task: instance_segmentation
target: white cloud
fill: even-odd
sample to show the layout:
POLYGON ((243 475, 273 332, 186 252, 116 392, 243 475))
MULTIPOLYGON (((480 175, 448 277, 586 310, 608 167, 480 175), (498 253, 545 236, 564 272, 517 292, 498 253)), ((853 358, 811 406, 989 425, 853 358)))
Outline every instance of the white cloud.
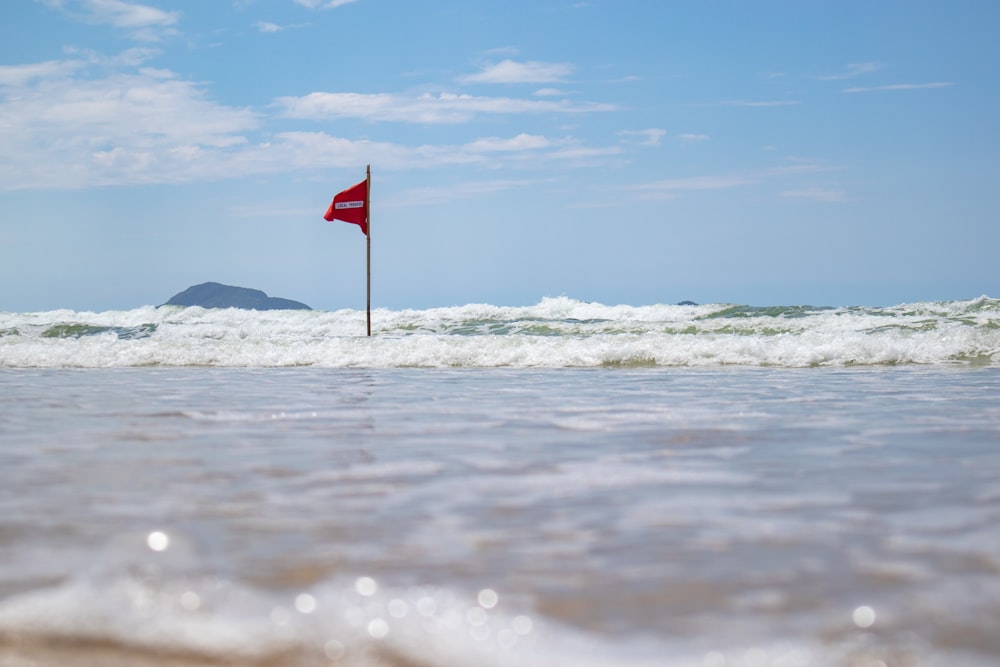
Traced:
POLYGON ((812 174, 829 172, 839 170, 840 167, 832 166, 812 159, 790 157, 785 159, 790 163, 762 170, 758 172, 761 177, 768 177, 791 176, 805 174, 812 174))
POLYGON ((572 163, 577 166, 592 166, 604 161, 607 158, 619 155, 623 152, 621 148, 616 146, 608 147, 599 147, 573 146, 554 151, 545 157, 550 160, 554 160, 559 161, 563 164, 572 163))
POLYGON ((837 203, 846 201, 847 199, 845 191, 837 189, 815 188, 810 188, 795 190, 785 190, 780 193, 781 198, 818 202, 837 203))
POLYGON ((868 87, 855 87, 843 89, 841 92, 846 93, 862 93, 884 91, 895 91, 910 90, 931 89, 949 87, 955 84, 949 82, 928 82, 930 83, 907 84, 893 84, 868 87))
POLYGON ((315 92, 302 97, 281 97, 275 101, 287 117, 300 119, 323 120, 338 118, 359 118, 371 121, 384 121, 434 124, 467 122, 480 115, 489 114, 590 113, 616 110, 615 105, 586 102, 527 100, 505 97, 487 97, 448 93, 409 96, 389 93, 368 94, 356 93, 327 93, 315 92))
POLYGON ((574 68, 570 64, 560 63, 550 63, 533 61, 525 62, 518 62, 508 59, 495 64, 486 66, 482 71, 476 74, 461 77, 459 81, 466 84, 473 83, 554 83, 563 81, 572 73, 574 68))
POLYGON ((253 159, 263 164, 273 165, 273 171, 284 170, 354 166, 367 163, 378 163, 381 169, 391 170, 466 165, 494 169, 499 166, 534 166, 545 161, 559 161, 562 165, 570 167, 593 164, 596 159, 618 154, 619 148, 592 148, 581 145, 571 139, 550 140, 543 137, 520 135, 511 139, 485 138, 458 145, 431 145, 407 146, 398 144, 351 140, 331 136, 321 132, 291 132, 278 134, 274 145, 249 150, 247 160, 253 159))
POLYGON ((65 76, 85 66, 84 62, 76 60, 69 61, 49 61, 33 64, 4 66, 0 64, 0 86, 22 86, 34 80, 65 76))
POLYGON ((536 187, 542 182, 538 179, 508 179, 504 180, 476 181, 460 183, 438 188, 421 188, 411 189, 403 192, 392 201, 384 204, 388 206, 402 206, 435 205, 453 201, 480 197, 485 195, 517 189, 536 187))
POLYGON ((677 135, 677 139, 686 143, 697 143, 709 140, 709 136, 704 134, 690 133, 685 133, 677 135))
MULTIPOLYGON (((413 146, 338 137, 322 132, 284 132, 279 129, 262 139, 257 133, 267 118, 254 110, 223 105, 213 101, 199 84, 183 79, 170 70, 149 68, 85 78, 83 60, 0 67, 0 119, 0 154, 16 157, 0 163, 0 190, 45 188, 68 189, 99 186, 222 180, 252 175, 356 166, 376 162, 386 170, 464 165, 493 169, 502 165, 529 168, 554 160, 568 167, 605 163, 621 149, 588 146, 572 138, 554 139, 524 132, 507 137, 486 136, 463 143, 413 146)), ((546 102, 455 96, 348 96, 358 107, 349 112, 367 118, 382 115, 398 121, 396 114, 422 113, 429 118, 458 114, 584 110, 593 108, 546 102), (398 112, 385 111, 399 102, 406 108, 398 112)), ((270 120, 280 124, 281 116, 270 120)))
POLYGON ((731 100, 720 103, 723 106, 748 107, 775 107, 799 105, 800 101, 794 100, 756 101, 748 100, 731 100))
MULTIPOLYGON (((485 136, 454 144, 409 145, 342 138, 322 132, 283 132, 288 118, 325 120, 348 117, 374 121, 441 123, 465 122, 479 116, 556 113, 567 114, 613 111, 614 105, 553 99, 481 97, 467 95, 316 93, 299 98, 278 98, 269 109, 260 111, 222 104, 212 99, 204 86, 166 69, 142 66, 156 51, 132 49, 112 57, 76 50, 74 58, 0 67, 0 153, 14 158, 0 162, 0 190, 47 188, 68 189, 97 186, 222 180, 250 175, 353 166, 377 161, 385 169, 418 168, 453 165, 531 168, 552 160, 569 167, 607 163, 607 159, 622 152, 620 147, 589 146, 571 137, 555 138, 524 132, 503 136, 485 136)), ((656 137, 644 130, 647 140, 656 137)))
POLYGON ((167 12, 151 6, 126 2, 122 0, 85 0, 84 5, 94 19, 102 23, 107 23, 120 28, 131 29, 172 26, 178 22, 180 12, 167 12))
POLYGON ((150 60, 161 53, 158 49, 142 47, 136 47, 128 49, 115 56, 107 56, 88 49, 82 49, 74 47, 68 47, 63 50, 70 55, 75 55, 85 59, 88 64, 109 68, 125 68, 136 67, 150 60))
POLYGON ((755 182, 754 177, 744 176, 699 176, 673 179, 666 179, 644 184, 636 185, 631 188, 651 197, 656 198, 663 195, 675 195, 680 192, 689 191, 722 190, 745 186, 755 182))
MULTIPOLYGON (((634 185, 630 189, 637 191, 642 197, 650 199, 673 199, 685 192, 721 190, 726 190, 755 185, 771 181, 792 179, 799 175, 830 171, 836 168, 816 162, 807 160, 792 160, 793 164, 784 165, 737 174, 699 176, 660 180, 647 183, 634 185)), ((807 194, 817 199, 823 194, 831 198, 834 191, 811 189, 789 190, 781 195, 793 197, 796 192, 800 194, 800 198, 807 198, 807 194)))
POLYGON ((884 64, 877 62, 868 62, 864 63, 856 63, 847 65, 846 70, 840 73, 814 77, 819 80, 844 80, 878 71, 884 68, 884 64))
POLYGON ((180 19, 180 11, 165 11, 155 7, 143 4, 121 0, 40 0, 43 4, 62 11, 85 22, 109 25, 129 32, 133 39, 151 42, 160 41, 164 36, 176 34, 174 27, 180 19))
POLYGON ((638 137, 640 145, 647 146, 656 146, 660 145, 662 138, 667 134, 666 130, 658 128, 651 128, 647 129, 635 131, 624 130, 617 134, 628 137, 638 137))
POLYGON ((295 0, 296 3, 310 9, 331 9, 350 4, 357 0, 295 0))
POLYGON ((300 29, 310 24, 304 23, 288 24, 282 25, 267 21, 257 21, 254 25, 260 33, 272 34, 289 30, 300 29))
POLYGON ((549 147, 553 143, 543 136, 522 133, 510 139, 503 139, 492 137, 479 139, 465 145, 467 149, 474 152, 495 152, 531 150, 549 147))
POLYGON ((133 73, 118 73, 95 79, 69 77, 76 68, 47 66, 48 76, 31 78, 6 76, 16 83, 0 101, 0 116, 6 120, 0 128, 0 153, 18 158, 0 166, 0 190, 34 187, 77 187, 109 183, 172 180, 205 151, 224 151, 248 142, 243 133, 258 126, 258 116, 250 110, 223 106, 212 102, 196 84, 179 79, 170 71, 147 68, 133 73))

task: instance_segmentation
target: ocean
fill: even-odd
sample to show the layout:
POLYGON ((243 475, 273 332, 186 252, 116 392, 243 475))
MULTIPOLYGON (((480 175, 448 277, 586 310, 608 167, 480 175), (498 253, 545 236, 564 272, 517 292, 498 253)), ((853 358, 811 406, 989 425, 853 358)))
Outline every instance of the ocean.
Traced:
POLYGON ((441 309, 373 311, 373 337, 365 338, 365 312, 211 310, 173 307, 110 312, 0 312, 0 666, 577 667, 982 667, 1000 664, 1000 300, 983 296, 970 301, 913 303, 891 307, 611 306, 554 297, 524 308, 475 304, 441 309))
POLYGON ((971 301, 920 303, 881 308, 761 307, 734 305, 691 305, 609 306, 564 298, 546 298, 533 307, 505 307, 481 304, 423 310, 373 311, 373 339, 358 340, 366 332, 364 311, 258 311, 147 306, 133 310, 97 313, 65 311, 18 314, 0 313, 0 367, 110 367, 155 366, 387 368, 418 367, 506 368, 756 366, 776 367, 877 366, 904 364, 945 364, 990 365, 998 363, 1000 300, 983 297, 971 301))

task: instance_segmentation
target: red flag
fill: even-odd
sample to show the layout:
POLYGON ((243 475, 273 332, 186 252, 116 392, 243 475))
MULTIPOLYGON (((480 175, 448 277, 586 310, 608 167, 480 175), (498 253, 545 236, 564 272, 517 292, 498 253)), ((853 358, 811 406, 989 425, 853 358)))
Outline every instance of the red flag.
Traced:
POLYGON ((339 220, 359 225, 363 233, 367 236, 368 232, 367 216, 368 206, 368 188, 367 179, 337 194, 334 198, 324 217, 327 221, 339 220))

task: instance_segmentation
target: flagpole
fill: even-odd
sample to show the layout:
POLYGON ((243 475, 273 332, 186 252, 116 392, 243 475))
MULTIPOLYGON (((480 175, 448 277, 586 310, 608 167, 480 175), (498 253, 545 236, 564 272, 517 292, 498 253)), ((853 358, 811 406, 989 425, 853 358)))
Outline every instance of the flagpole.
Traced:
POLYGON ((366 242, 367 290, 367 335, 371 337, 371 220, 370 211, 371 205, 370 190, 371 186, 370 163, 366 168, 366 229, 367 227, 366 242))

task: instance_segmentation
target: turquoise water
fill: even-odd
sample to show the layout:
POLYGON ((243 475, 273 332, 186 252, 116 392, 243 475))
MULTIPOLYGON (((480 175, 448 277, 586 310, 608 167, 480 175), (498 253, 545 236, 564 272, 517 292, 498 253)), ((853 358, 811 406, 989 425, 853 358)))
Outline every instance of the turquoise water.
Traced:
MULTIPOLYGON (((989 359, 994 317, 974 314, 978 305, 863 315, 865 335, 914 357, 944 348, 940 362, 817 367, 699 365, 663 366, 641 328, 661 329, 670 307, 620 316, 611 325, 576 309, 570 335, 456 333, 425 313, 393 315, 400 323, 447 332, 405 335, 379 342, 327 331, 350 359, 372 358, 369 368, 335 367, 329 341, 309 341, 302 332, 338 326, 330 314, 306 314, 306 320, 224 311, 142 312, 157 328, 146 338, 120 338, 115 331, 47 338, 40 334, 60 322, 134 328, 133 314, 22 315, 0 342, 5 366, 31 347, 33 363, 0 370, 0 665, 114 665, 677 666, 976 666, 1000 663, 1000 394, 1000 370, 989 359), (477 354, 513 359, 505 344, 528 359, 545 351, 593 367, 401 368, 477 354), (217 367, 263 349, 265 339, 284 351, 260 360, 324 359, 329 367, 217 367), (639 368, 613 366, 605 335, 626 348, 631 340, 657 360, 639 368), (83 366, 116 365, 120 368, 58 368, 68 358, 83 366), (150 356, 156 365, 127 367, 150 356)), ((695 333, 713 339, 717 359, 748 338, 758 361, 776 358, 766 345, 813 345, 811 359, 832 327, 858 332, 860 314, 834 309, 794 314, 677 315, 681 327, 734 326, 737 318, 801 333, 695 333)), ((831 358, 845 360, 864 335, 853 333, 831 358)))

